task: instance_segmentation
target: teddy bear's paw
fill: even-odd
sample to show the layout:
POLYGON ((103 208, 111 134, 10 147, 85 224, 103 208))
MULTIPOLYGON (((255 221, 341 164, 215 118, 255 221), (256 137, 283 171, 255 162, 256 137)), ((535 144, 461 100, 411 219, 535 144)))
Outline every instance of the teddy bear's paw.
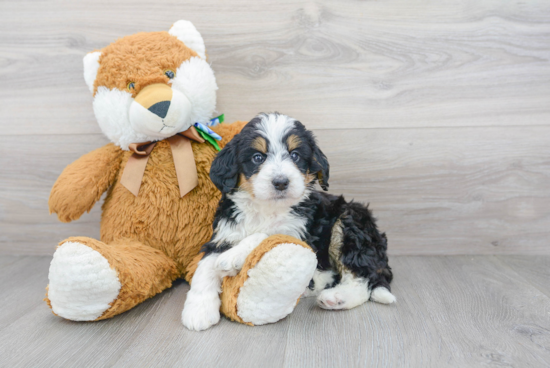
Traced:
POLYGON ((182 314, 182 322, 185 327, 190 330, 199 331, 205 330, 218 323, 220 319, 220 314, 219 310, 220 306, 219 296, 216 294, 215 298, 206 298, 203 296, 194 298, 189 292, 182 314))
POLYGON ((111 304, 118 296, 121 286, 116 271, 110 267, 109 262, 100 253, 85 245, 77 242, 67 242, 56 249, 49 270, 49 277, 48 296, 54 313, 66 319, 77 321, 91 321, 96 319, 109 309, 111 304))
POLYGON ((237 301, 237 314, 244 321, 257 325, 261 325, 275 322, 285 317, 293 311, 301 295, 309 283, 316 268, 317 260, 314 252, 299 245, 290 243, 283 243, 265 253, 261 259, 253 268, 248 271, 248 278, 240 289, 237 301))

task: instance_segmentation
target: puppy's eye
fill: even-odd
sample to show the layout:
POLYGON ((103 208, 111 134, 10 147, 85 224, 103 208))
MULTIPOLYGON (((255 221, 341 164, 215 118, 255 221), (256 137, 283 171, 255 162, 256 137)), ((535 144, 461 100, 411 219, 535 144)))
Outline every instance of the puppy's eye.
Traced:
POLYGON ((170 70, 166 70, 164 74, 170 79, 172 79, 176 76, 175 75, 174 71, 170 70))
POLYGON ((300 156, 296 151, 292 151, 294 152, 291 152, 290 156, 291 158, 294 162, 298 162, 300 160, 300 156))
POLYGON ((262 154, 258 153, 257 153, 253 155, 252 159, 253 163, 258 164, 260 164, 264 162, 265 158, 262 154))
POLYGON ((134 90, 135 88, 135 83, 133 82, 129 82, 127 85, 127 89, 130 91, 134 90))

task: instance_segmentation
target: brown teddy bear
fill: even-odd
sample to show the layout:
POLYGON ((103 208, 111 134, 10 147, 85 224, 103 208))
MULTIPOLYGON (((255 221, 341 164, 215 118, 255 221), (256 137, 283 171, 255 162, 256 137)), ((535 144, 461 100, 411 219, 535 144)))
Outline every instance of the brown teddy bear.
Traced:
MULTIPOLYGON (((101 240, 84 237, 71 237, 61 242, 56 250, 50 267, 46 301, 56 315, 75 321, 90 321, 106 319, 126 311, 171 286, 174 280, 183 277, 190 282, 201 256, 200 247, 211 238, 213 217, 221 195, 209 178, 209 170, 217 151, 195 127, 195 123, 208 124, 215 110, 217 86, 213 72, 206 60, 203 38, 189 21, 177 21, 168 32, 140 33, 122 38, 101 50, 87 54, 84 59, 84 78, 94 97, 93 108, 100 127, 111 143, 85 155, 66 167, 54 185, 49 200, 50 213, 56 213, 63 223, 76 220, 106 193, 101 222, 101 240)), ((315 255, 307 244, 289 236, 275 235, 265 240, 248 258, 239 275, 225 278, 221 292, 221 311, 230 319, 253 325, 275 322, 291 312, 311 279, 316 265, 315 255), (296 250, 291 254, 285 249, 290 243, 296 250), (281 263, 277 253, 285 254, 285 262, 281 263)), ((244 125, 243 121, 232 124, 221 124, 212 129, 223 138, 219 143, 222 148, 244 125)))

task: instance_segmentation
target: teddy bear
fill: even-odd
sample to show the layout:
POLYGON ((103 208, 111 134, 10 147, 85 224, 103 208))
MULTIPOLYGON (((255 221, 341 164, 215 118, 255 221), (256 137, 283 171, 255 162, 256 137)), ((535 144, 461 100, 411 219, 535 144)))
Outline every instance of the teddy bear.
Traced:
MULTIPOLYGON (((126 311, 170 287, 178 277, 190 282, 202 256, 201 247, 212 237, 212 222, 221 194, 209 178, 210 166, 219 148, 225 146, 246 123, 220 124, 212 128, 211 135, 220 138, 219 146, 208 143, 203 131, 196 128, 208 126, 215 111, 217 86, 214 74, 207 60, 203 38, 191 22, 182 20, 173 24, 169 31, 140 33, 121 38, 100 50, 89 53, 84 58, 84 79, 93 97, 93 109, 99 126, 111 143, 86 154, 65 168, 53 186, 49 200, 50 213, 55 213, 62 222, 76 221, 85 211, 89 211, 105 192, 100 229, 100 240, 79 236, 71 237, 60 242, 55 251, 49 271, 49 281, 45 300, 55 315, 74 321, 95 321, 110 318, 126 311)), ((240 272, 235 277, 226 277, 222 283, 220 311, 229 319, 250 325, 258 325, 275 322, 290 314, 312 278, 317 262, 314 251, 302 241, 286 235, 273 235, 265 240, 250 254, 240 272)))

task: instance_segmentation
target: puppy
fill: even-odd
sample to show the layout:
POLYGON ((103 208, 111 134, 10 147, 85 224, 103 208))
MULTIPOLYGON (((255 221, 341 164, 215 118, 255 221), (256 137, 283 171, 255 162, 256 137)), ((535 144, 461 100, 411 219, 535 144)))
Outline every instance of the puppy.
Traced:
POLYGON ((211 240, 200 249, 204 255, 197 268, 182 312, 182 323, 191 330, 204 330, 217 323, 219 319, 221 282, 224 276, 236 275, 253 249, 271 234, 286 234, 302 239, 315 249, 318 260, 318 267, 305 295, 317 296, 318 306, 327 309, 351 309, 370 299, 382 303, 392 303, 396 299, 390 292, 391 272, 386 254, 387 244, 385 234, 379 232, 370 211, 365 206, 314 190, 314 185, 317 181, 324 190, 328 189, 329 165, 325 156, 316 144, 313 134, 298 121, 287 116, 275 113, 259 115, 253 119, 229 142, 212 163, 209 177, 222 193, 213 225, 214 232, 211 240))

